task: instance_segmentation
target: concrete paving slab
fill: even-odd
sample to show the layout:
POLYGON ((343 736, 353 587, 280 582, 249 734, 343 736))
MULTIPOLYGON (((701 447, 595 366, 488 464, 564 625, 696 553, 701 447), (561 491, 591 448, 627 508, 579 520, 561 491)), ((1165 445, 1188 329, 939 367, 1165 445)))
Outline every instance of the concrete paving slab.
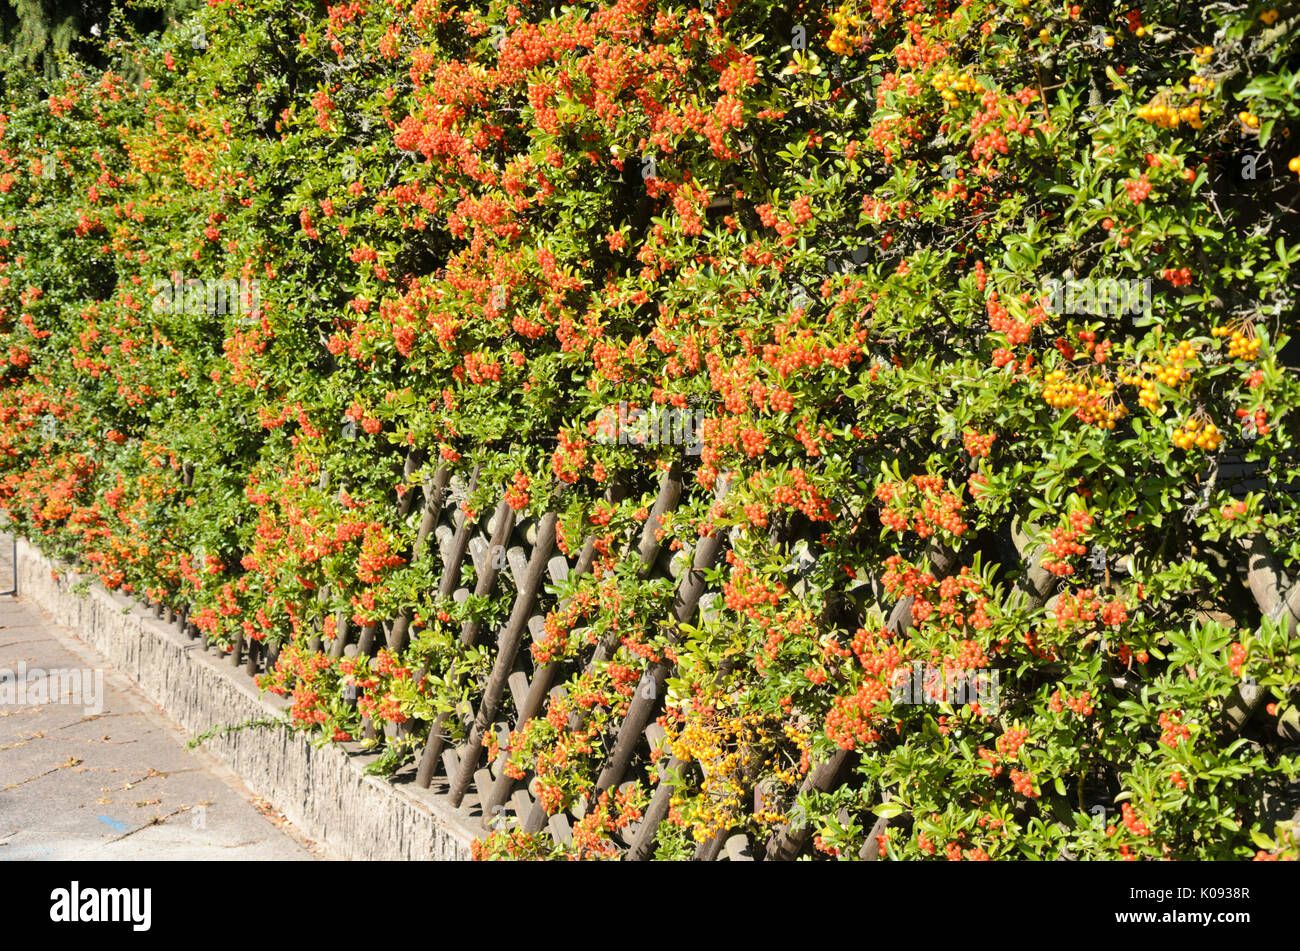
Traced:
MULTIPOLYGON (((326 849, 309 841, 244 786, 236 774, 201 749, 186 749, 187 736, 122 673, 35 607, 13 597, 0 597, 0 860, 160 860, 201 861, 309 860, 332 857, 326 849), (47 697, 62 692, 59 703, 47 697)), ((10 577, 8 544, 0 546, 0 590, 10 577)))

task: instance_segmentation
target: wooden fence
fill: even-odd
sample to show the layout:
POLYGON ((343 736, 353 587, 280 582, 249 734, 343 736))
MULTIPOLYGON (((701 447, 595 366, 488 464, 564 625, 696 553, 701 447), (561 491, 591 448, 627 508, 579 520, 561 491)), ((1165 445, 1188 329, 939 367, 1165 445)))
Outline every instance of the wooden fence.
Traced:
MULTIPOLYGON (((490 597, 507 571, 514 582, 515 596, 507 620, 493 633, 474 620, 463 621, 459 643, 467 648, 492 640, 495 658, 476 705, 437 715, 420 756, 415 782, 442 795, 485 828, 519 827, 530 833, 547 831, 557 843, 571 843, 573 824, 585 814, 586 799, 566 812, 548 816, 533 791, 530 774, 515 780, 505 771, 507 752, 488 763, 483 740, 492 731, 505 749, 510 733, 545 712, 549 698, 564 690, 565 659, 534 666, 530 644, 543 633, 546 613, 557 605, 546 587, 590 571, 596 556, 596 538, 588 537, 575 557, 566 557, 556 546, 557 514, 520 521, 503 496, 492 510, 471 521, 457 503, 477 488, 477 470, 465 481, 441 465, 415 490, 406 492, 396 506, 399 517, 406 518, 418 498, 422 507, 411 557, 436 545, 441 571, 437 594, 462 603, 472 595, 490 597), (454 744, 448 718, 459 716, 465 741, 454 744), (466 557, 473 562, 474 591, 461 584, 466 557)), ((664 743, 665 731, 656 721, 674 665, 662 660, 649 665, 609 746, 594 793, 624 789, 654 767, 660 775, 642 819, 615 834, 627 860, 652 859, 657 830, 668 814, 672 785, 662 779, 683 764, 673 757, 649 755, 664 743)), ((673 556, 657 538, 661 517, 675 508, 683 496, 685 473, 681 460, 660 472, 655 502, 638 534, 625 540, 621 557, 637 561, 641 578, 671 578, 675 591, 670 611, 676 622, 689 623, 718 596, 706 590, 706 575, 724 552, 728 534, 724 528, 700 539, 691 552, 673 556)), ((336 638, 327 645, 319 635, 310 640, 313 650, 328 650, 333 657, 374 653, 383 644, 398 652, 407 644, 413 617, 409 610, 388 621, 352 629, 345 612, 336 617, 336 638)), ((252 677, 275 665, 277 648, 237 637, 228 660, 252 677)), ((753 860, 755 844, 739 834, 701 844, 696 859, 753 860)), ((786 830, 768 843, 767 857, 794 857, 805 840, 797 831, 786 830)), ((158 604, 154 610, 194 638, 201 636, 185 609, 158 604)), ((585 663, 588 670, 613 656, 618 640, 598 643, 585 663)), ((422 458, 417 450, 407 455, 403 471, 408 482, 419 472, 422 458)), ((804 786, 824 784, 830 773, 822 766, 804 786)), ((605 497, 616 502, 627 485, 613 482, 605 497)), ((726 492, 727 479, 718 479, 718 496, 726 492)), ((376 728, 366 721, 365 735, 374 737, 376 728)))
MULTIPOLYGON (((567 660, 534 666, 530 643, 543 633, 545 614, 556 605, 546 587, 592 570, 596 538, 588 537, 575 557, 566 557, 556 546, 557 514, 519 521, 503 495, 494 508, 471 520, 457 503, 478 488, 478 470, 463 480, 443 465, 396 502, 398 517, 405 519, 418 499, 422 506, 411 558, 435 545, 442 569, 437 594, 463 603, 472 593, 461 581, 466 557, 474 563, 474 596, 490 597, 507 571, 514 582, 515 595, 508 619, 493 633, 474 620, 463 621, 459 643, 467 649, 490 639, 495 649, 491 669, 475 704, 436 717, 418 761, 415 783, 447 797, 449 803, 488 828, 517 827, 531 833, 548 832, 557 843, 571 843, 573 824, 585 813, 586 801, 555 815, 547 815, 533 790, 530 773, 516 780, 506 772, 506 752, 488 763, 483 740, 491 731, 505 750, 511 733, 545 712, 549 698, 563 691, 567 660), (452 716, 460 717, 461 730, 450 730, 452 716), (452 743, 453 732, 467 735, 463 743, 452 743)), ((656 721, 674 665, 663 660, 650 663, 608 748, 594 793, 625 788, 653 767, 659 778, 641 820, 615 834, 627 861, 653 858, 658 829, 668 816, 673 785, 664 778, 684 765, 676 757, 649 755, 664 744, 665 732, 656 721)), ((706 573, 716 564, 728 541, 726 528, 700 539, 693 551, 672 556, 656 537, 661 518, 677 506, 683 495, 685 473, 682 459, 660 472, 656 499, 638 535, 625 539, 621 558, 636 560, 641 578, 672 578, 674 596, 670 610, 677 623, 689 623, 718 596, 706 591, 706 573)), ((781 825, 764 842, 752 842, 745 834, 727 834, 698 845, 696 860, 791 860, 805 851, 811 831, 807 826, 781 825)), ((413 617, 409 610, 388 621, 351 630, 345 611, 336 617, 336 638, 326 646, 318 634, 310 644, 336 658, 355 653, 371 655, 383 644, 398 652, 406 646, 413 617)), ((848 779, 851 752, 840 751, 809 769, 799 791, 829 792, 848 779)), ((229 660, 252 676, 275 665, 275 648, 237 638, 229 660)), ((1235 495, 1263 486, 1257 467, 1229 454, 1217 474, 1235 495)), ((155 611, 197 638, 200 633, 182 610, 156 604, 155 611)), ((889 820, 878 819, 858 857, 873 861, 877 856, 876 837, 885 831, 889 820)), ((605 640, 586 659, 587 670, 613 656, 619 641, 605 640)), ((408 485, 421 469, 423 454, 412 449, 402 468, 408 485)), ((890 615, 891 628, 905 623, 907 603, 900 603, 890 615)), ((605 493, 608 501, 617 501, 628 487, 616 480, 605 493)), ((754 811, 766 809, 761 783, 754 796, 754 811)), ((1300 490, 1293 472, 1280 491, 1300 490)), ((727 490, 726 476, 718 478, 719 497, 727 490)), ((364 734, 373 738, 376 729, 367 721, 364 734)), ((185 469, 188 486, 193 470, 185 469)))

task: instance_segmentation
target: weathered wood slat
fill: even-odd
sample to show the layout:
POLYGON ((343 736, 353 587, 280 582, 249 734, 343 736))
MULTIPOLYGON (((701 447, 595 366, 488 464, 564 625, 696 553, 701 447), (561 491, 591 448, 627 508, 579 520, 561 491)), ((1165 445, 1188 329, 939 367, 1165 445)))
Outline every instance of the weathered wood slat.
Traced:
POLYGON ((565 846, 572 845, 573 841, 571 826, 566 816, 562 813, 558 813, 549 817, 547 824, 555 841, 560 845, 565 846))
MULTIPOLYGON (((562 667, 561 661, 552 661, 534 672, 516 719, 514 728, 517 732, 532 719, 540 714, 562 667)), ((514 782, 501 767, 491 793, 486 802, 487 809, 504 802, 510 795, 514 782)), ((581 575, 590 571, 595 558, 595 538, 587 538, 574 570, 575 574, 581 575)), ((563 601, 557 610, 563 610, 568 603, 563 601)))
POLYGON ((638 546, 638 555, 642 563, 642 575, 647 574, 653 566, 658 556, 660 543, 656 535, 661 525, 660 519, 666 512, 675 508, 682 494, 684 476, 682 462, 680 457, 674 461, 661 479, 659 491, 642 531, 638 546))
POLYGON ((437 524, 444 508, 451 475, 451 469, 445 463, 436 469, 432 478, 424 486, 425 501, 415 543, 415 551, 418 553, 426 543, 437 524))
MULTIPOLYGON (((444 564, 444 571, 439 581, 438 597, 449 597, 459 583, 461 567, 471 539, 475 524, 460 511, 455 514, 459 519, 451 547, 444 564)), ((477 471, 471 482, 471 493, 477 485, 477 471)))
POLYGON ((742 834, 735 834, 726 839, 725 852, 730 861, 754 861, 747 835, 742 834))
POLYGON ((357 649, 358 656, 369 656, 373 653, 377 640, 376 635, 379 628, 379 622, 373 621, 364 625, 358 638, 357 649))
POLYGON ((523 585, 523 579, 527 573, 527 568, 531 554, 523 546, 517 545, 508 548, 505 553, 509 568, 517 588, 523 585))
POLYGON ((692 861, 717 861, 722 853, 725 842, 725 832, 714 836, 699 844, 692 857, 692 861))
MULTIPOLYGON (((806 843, 811 833, 811 825, 804 823, 797 826, 787 823, 770 835, 765 851, 765 860, 787 861, 796 857, 806 843)), ((851 751, 840 749, 812 769, 799 787, 802 794, 811 791, 826 792, 839 784, 851 751)))
MULTIPOLYGON (((444 465, 438 468, 431 480, 426 480, 422 490, 424 501, 416 539, 412 547, 410 561, 414 561, 422 555, 428 538, 436 523, 441 512, 447 484, 450 478, 450 470, 444 465)), ((409 639, 409 631, 414 615, 410 608, 403 609, 394 621, 387 639, 388 648, 397 654, 406 648, 409 639)), ((409 471, 405 474, 408 480, 414 472, 409 471)))
MULTIPOLYGON (((672 786, 668 775, 681 769, 684 763, 676 757, 671 755, 659 758, 659 782, 644 813, 627 853, 622 857, 627 861, 645 861, 651 856, 660 824, 667 818, 671 804, 672 786)), ((646 729, 645 734, 652 747, 662 743, 666 733, 658 723, 652 722, 646 729)))
MULTIPOLYGON (((597 793, 611 788, 621 782, 645 728, 661 701, 666 680, 675 665, 662 660, 649 663, 643 678, 646 688, 636 690, 612 751, 596 783, 597 793)), ((719 529, 698 541, 692 560, 692 566, 679 583, 672 610, 673 616, 678 623, 687 623, 692 619, 704 588, 704 574, 712 568, 722 550, 727 534, 726 529, 719 529)))
POLYGON ((459 757, 454 749, 448 748, 441 751, 441 757, 445 770, 448 775, 454 775, 459 766, 459 757))
POLYGON ((878 837, 884 834, 888 826, 889 820, 882 817, 877 819, 873 826, 866 836, 866 840, 858 854, 859 858, 864 861, 878 861, 880 857, 878 837))
MULTIPOLYGON (((323 617, 317 621, 315 632, 309 640, 309 649, 314 653, 319 653, 324 650, 323 631, 323 617)), ((324 606, 329 600, 329 586, 323 584, 318 588, 316 599, 319 609, 324 613, 324 606)))
POLYGON ((412 447, 408 452, 403 465, 403 480, 405 484, 405 491, 398 497, 397 512, 399 519, 405 518, 414 502, 416 494, 409 486, 409 482, 422 463, 425 455, 422 449, 412 447))
POLYGON ((533 806, 533 800, 528 794, 526 790, 520 789, 515 792, 510 801, 516 815, 518 824, 522 826, 524 819, 529 813, 533 806))
MULTIPOLYGON (((416 784, 426 789, 432 777, 447 739, 446 722, 448 714, 440 712, 431 728, 417 772, 416 784)), ((503 545, 514 527, 514 512, 503 497, 496 508, 492 545, 503 545)), ((496 582, 498 572, 490 558, 476 581, 475 595, 482 597, 489 595, 496 582)), ((462 624, 460 643, 465 647, 472 647, 476 642, 480 626, 478 620, 466 619, 462 624)), ((454 581, 451 562, 449 563, 439 591, 449 590, 454 581)), ((463 558, 467 540, 459 548, 459 557, 463 558)), ((459 563, 455 567, 455 574, 459 575, 459 563)), ((454 669, 450 672, 453 677, 459 676, 454 669)), ((462 527, 467 526, 467 521, 462 523, 462 527)))
POLYGON ((495 718, 525 630, 527 621, 540 590, 547 563, 555 544, 557 519, 553 512, 543 517, 523 585, 519 588, 510 617, 498 640, 497 655, 482 697, 468 743, 469 750, 462 762, 460 771, 453 780, 449 796, 452 805, 458 806, 469 784, 484 734, 495 718))
MULTIPOLYGON (((487 792, 490 790, 492 783, 492 776, 490 772, 487 768, 481 768, 474 771, 473 779, 480 801, 485 801, 487 792)), ((492 817, 485 813, 484 818, 485 821, 490 821, 492 817)))
POLYGON ((514 704, 517 712, 523 710, 528 691, 529 683, 527 675, 522 671, 514 671, 509 677, 507 681, 514 704))
POLYGON ((548 816, 539 799, 535 799, 525 816, 522 829, 525 834, 536 834, 546 827, 548 822, 548 816))
POLYGON ((241 663, 244 640, 244 635, 242 629, 238 629, 233 638, 231 651, 226 656, 227 662, 232 666, 238 667, 241 663))

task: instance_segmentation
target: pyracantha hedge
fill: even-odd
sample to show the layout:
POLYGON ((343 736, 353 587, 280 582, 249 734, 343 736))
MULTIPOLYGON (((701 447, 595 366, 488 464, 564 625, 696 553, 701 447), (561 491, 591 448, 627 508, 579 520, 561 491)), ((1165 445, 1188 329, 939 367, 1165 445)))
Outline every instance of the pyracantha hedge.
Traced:
POLYGON ((552 812, 592 797, 570 846, 504 829, 484 838, 479 855, 613 857, 661 779, 644 749, 618 794, 589 797, 619 722, 649 663, 674 662, 659 718, 679 767, 656 855, 683 858, 715 835, 746 832, 761 854, 774 830, 807 829, 805 855, 888 858, 1296 858, 1300 673, 1295 322, 1300 154, 1300 5, 917 0, 861 2, 504 2, 215 0, 159 37, 108 31, 109 69, 43 85, 9 65, 0 128, 0 501, 19 530, 118 589, 181 605, 214 643, 250 639, 280 646, 267 687, 292 695, 294 721, 333 740, 357 737, 361 716, 402 725, 380 762, 390 770, 411 759, 436 716, 481 692, 493 647, 461 648, 460 623, 504 619, 513 581, 488 599, 439 599, 437 546, 411 556, 418 510, 397 505, 441 464, 479 479, 462 506, 477 517, 506 493, 521 517, 557 511, 563 551, 597 539, 595 570, 560 586, 530 661, 567 660, 563 692, 502 751, 552 812), (719 600, 689 625, 671 621, 672 584, 641 578, 624 555, 654 500, 657 472, 682 463, 688 490, 660 530, 665 549, 689 556, 703 537, 726 533, 725 556, 709 576, 719 600), (599 421, 631 407, 683 410, 697 444, 601 440, 599 421), (411 612, 411 643, 398 652, 334 659, 311 638, 411 612), (970 704, 928 695, 934 678, 973 672, 996 691, 970 704))

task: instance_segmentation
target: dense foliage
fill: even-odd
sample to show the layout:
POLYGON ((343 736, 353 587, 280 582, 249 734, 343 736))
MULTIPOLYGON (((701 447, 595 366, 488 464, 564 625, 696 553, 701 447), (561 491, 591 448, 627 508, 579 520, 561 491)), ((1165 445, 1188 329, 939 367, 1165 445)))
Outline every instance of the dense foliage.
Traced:
MULTIPOLYGON (((1300 682, 1297 491, 1296 259, 1300 257, 1300 5, 1050 3, 1046 0, 818 2, 597 0, 558 7, 523 2, 211 0, 162 34, 106 34, 103 71, 83 66, 43 91, 16 61, 5 72, 0 158, 0 502, 22 532, 116 588, 191 609, 206 637, 225 646, 242 637, 280 646, 269 687, 293 695, 295 721, 333 740, 359 737, 362 715, 403 726, 382 741, 388 770, 410 760, 435 717, 481 691, 493 646, 461 647, 462 620, 503 621, 514 592, 508 575, 488 599, 438 599, 438 547, 412 553, 418 509, 396 505, 443 464, 479 478, 463 509, 486 517, 506 489, 520 517, 558 511, 563 551, 597 537, 596 569, 561 585, 531 661, 569 660, 563 694, 508 742, 509 763, 555 812, 587 797, 647 665, 674 662, 660 715, 680 768, 657 856, 685 857, 714 835, 745 831, 761 852, 775 830, 807 828, 806 856, 914 858, 1295 858, 1300 682), (660 523, 666 558, 725 532, 725 556, 709 574, 718 599, 688 624, 671 621, 672 582, 639 574, 625 554, 674 460, 688 472, 682 503, 660 523), (620 406, 680 408, 701 419, 698 446, 602 440, 599 426, 620 406), (895 688, 914 666, 996 674, 992 703, 902 702, 895 688), (335 660, 308 645, 407 610, 415 616, 408 646, 335 660), (588 665, 596 643, 613 638, 610 659, 588 665)), ((482 856, 618 856, 617 830, 644 810, 658 777, 643 746, 629 785, 588 805, 570 846, 504 829, 483 840, 482 856)))

